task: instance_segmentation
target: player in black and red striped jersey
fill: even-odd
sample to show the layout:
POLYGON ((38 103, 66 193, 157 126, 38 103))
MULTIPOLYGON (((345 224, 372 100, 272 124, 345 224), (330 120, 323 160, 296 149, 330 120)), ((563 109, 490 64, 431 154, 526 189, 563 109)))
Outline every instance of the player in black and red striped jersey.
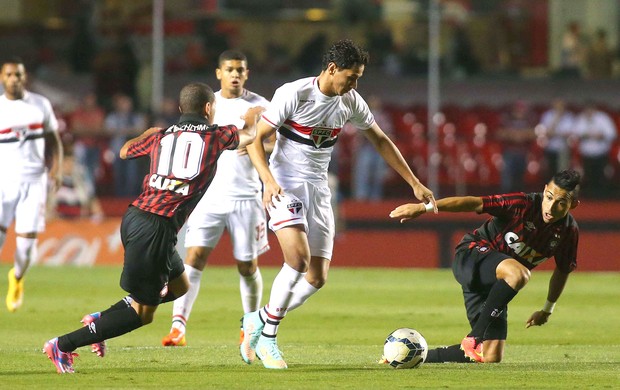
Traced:
MULTIPOLYGON (((577 266, 578 226, 570 211, 579 204, 578 197, 581 175, 573 170, 565 170, 558 173, 546 184, 542 193, 517 193, 477 197, 471 196, 443 198, 436 202, 440 212, 469 212, 486 213, 492 215, 481 227, 465 235, 456 248, 453 272, 457 281, 461 284, 468 318, 472 329, 460 344, 429 350, 426 362, 481 362, 496 363, 502 360, 507 332, 507 305, 528 282, 531 270, 549 258, 554 257, 556 266, 551 278, 546 302, 541 310, 534 312, 526 322, 527 327, 545 324, 563 290, 569 275, 577 266)), ((417 217, 429 210, 423 204, 404 204, 391 211, 390 216, 403 222, 417 217)))
POLYGON ((125 250, 124 263, 120 285, 129 295, 106 310, 86 315, 82 320, 85 326, 75 331, 50 340, 44 345, 44 351, 55 365, 58 373, 73 373, 73 351, 79 347, 91 344, 94 352, 103 357, 105 351, 105 340, 127 333, 151 322, 159 304, 171 301, 187 292, 189 283, 184 271, 183 262, 175 248, 178 231, 209 185, 215 173, 217 160, 222 151, 244 147, 254 139, 256 122, 263 108, 258 107, 249 109, 244 116, 245 126, 240 130, 233 126, 218 126, 212 124, 215 111, 215 97, 211 87, 202 83, 191 83, 182 88, 179 96, 181 116, 179 122, 166 129, 152 128, 135 138, 130 140, 121 148, 120 157, 124 159, 151 156, 150 171, 143 182, 143 191, 129 207, 122 219, 121 228, 121 238, 125 250))

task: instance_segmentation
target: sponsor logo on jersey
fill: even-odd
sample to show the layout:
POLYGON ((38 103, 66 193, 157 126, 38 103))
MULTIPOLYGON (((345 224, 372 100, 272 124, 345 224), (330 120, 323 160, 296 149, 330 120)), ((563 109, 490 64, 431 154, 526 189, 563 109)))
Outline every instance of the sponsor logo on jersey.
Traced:
POLYGON ((526 261, 530 263, 535 265, 543 262, 548 259, 542 254, 538 252, 534 249, 530 247, 523 242, 515 232, 509 232, 504 235, 504 239, 507 245, 520 257, 526 261))
POLYGON ((310 136, 312 140, 317 148, 321 146, 321 144, 335 136, 333 129, 325 128, 313 128, 310 134, 310 136))
POLYGON ((480 253, 484 253, 488 251, 490 249, 486 246, 478 246, 476 247, 477 249, 480 253))
POLYGON ((184 195, 189 195, 189 183, 182 181, 174 179, 166 178, 156 174, 152 174, 149 180, 149 186, 155 188, 159 190, 167 190, 184 195))

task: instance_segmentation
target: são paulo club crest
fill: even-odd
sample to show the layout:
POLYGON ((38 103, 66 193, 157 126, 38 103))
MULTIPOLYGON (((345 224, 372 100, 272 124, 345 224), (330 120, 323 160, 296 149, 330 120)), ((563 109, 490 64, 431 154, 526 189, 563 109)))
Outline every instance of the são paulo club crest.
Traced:
POLYGON ((298 214, 300 213, 302 209, 302 202, 296 199, 292 199, 287 205, 286 207, 291 214, 298 214))
POLYGON ((335 136, 333 133, 333 129, 316 127, 312 129, 310 136, 315 145, 318 149, 324 142, 330 140, 335 136))

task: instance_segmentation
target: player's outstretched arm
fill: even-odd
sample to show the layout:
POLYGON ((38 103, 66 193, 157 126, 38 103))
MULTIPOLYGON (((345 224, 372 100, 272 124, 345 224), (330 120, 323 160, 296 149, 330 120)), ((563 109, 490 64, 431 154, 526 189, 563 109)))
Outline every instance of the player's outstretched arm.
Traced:
POLYGON ((363 131, 364 135, 382 157, 411 187, 417 199, 433 206, 433 211, 437 213, 436 203, 433 192, 421 183, 412 171, 398 148, 375 122, 370 128, 363 131))
MULTIPOLYGON (((456 212, 482 212, 483 203, 481 197, 467 196, 461 197, 451 197, 440 199, 436 201, 436 207, 439 211, 456 212)), ((416 218, 429 211, 433 210, 430 203, 410 203, 399 206, 389 213, 390 218, 399 219, 401 223, 416 218)))
POLYGON ((163 129, 158 127, 153 127, 148 129, 144 132, 136 137, 127 141, 122 147, 119 153, 120 158, 122 159, 126 159, 127 157, 127 152, 130 146, 137 142, 138 142, 163 129))
POLYGON ((243 129, 239 130, 239 137, 240 141, 237 149, 242 149, 253 142, 255 139, 257 134, 256 125, 264 108, 259 106, 248 109, 242 118, 244 119, 245 123, 243 129))
POLYGON ((52 180, 52 191, 54 192, 59 189, 62 182, 62 164, 64 153, 63 149, 63 145, 58 132, 51 132, 45 134, 45 142, 46 148, 49 148, 51 152, 51 156, 49 170, 49 174, 52 180))
POLYGON ((275 129, 270 124, 264 120, 260 120, 257 125, 257 135, 253 142, 247 146, 248 154, 253 164, 256 169, 263 184, 263 204, 265 208, 273 206, 272 198, 274 197, 278 198, 282 192, 281 188, 274 178, 269 168, 263 141, 271 136, 275 133, 275 129))
POLYGON ((556 268, 553 273, 550 279, 548 292, 547 296, 547 300, 542 309, 533 313, 526 322, 526 328, 533 326, 539 326, 546 323, 554 309, 556 303, 562 293, 568 279, 570 273, 566 273, 556 268))

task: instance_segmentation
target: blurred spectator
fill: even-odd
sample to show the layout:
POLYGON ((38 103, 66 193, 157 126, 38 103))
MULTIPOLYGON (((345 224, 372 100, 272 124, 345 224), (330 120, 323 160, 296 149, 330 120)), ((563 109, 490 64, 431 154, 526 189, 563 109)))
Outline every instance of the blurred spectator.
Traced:
POLYGON ((368 23, 366 34, 366 45, 369 52, 372 53, 370 60, 370 65, 379 65, 378 68, 385 69, 386 61, 394 50, 395 44, 390 26, 386 23, 379 20, 372 23, 368 23))
POLYGON ((540 136, 543 137, 544 152, 547 165, 547 173, 550 173, 549 178, 554 173, 569 168, 570 162, 570 153, 568 139, 572 134, 575 123, 575 116, 567 109, 565 100, 561 98, 556 98, 552 103, 552 107, 542 114, 540 122, 540 136))
POLYGON ((292 61, 291 56, 286 46, 272 39, 271 38, 266 44, 266 55, 262 65, 261 66, 263 71, 275 74, 287 74, 291 71, 292 65, 292 61))
MULTIPOLYGON (((227 28, 226 23, 215 17, 209 15, 195 21, 194 25, 196 29, 196 33, 200 38, 202 42, 202 48, 206 63, 206 67, 212 69, 218 67, 218 58, 221 53, 231 47, 237 46, 233 43, 237 33, 234 29, 227 28)), ((260 7, 260 1, 257 5, 260 7)))
POLYGON ((578 78, 582 76, 587 48, 586 40, 582 33, 580 24, 576 21, 571 21, 567 26, 562 38, 561 45, 561 62, 560 69, 558 76, 565 78, 578 78))
POLYGON ((78 163, 84 167, 89 180, 94 186, 99 175, 101 159, 101 145, 104 140, 104 130, 105 110, 98 104, 96 94, 93 92, 85 95, 78 106, 69 116, 70 132, 73 137, 73 154, 78 163))
POLYGON ((96 55, 98 47, 98 43, 94 31, 93 21, 96 19, 93 16, 96 6, 95 2, 85 0, 81 0, 76 3, 74 16, 71 18, 72 24, 72 34, 68 48, 68 58, 72 69, 77 73, 87 73, 91 71, 93 61, 96 55))
POLYGON ((606 30, 602 29, 597 29, 593 40, 587 49, 586 66, 587 77, 590 79, 610 79, 612 76, 613 63, 614 59, 614 54, 608 43, 606 30))
POLYGON ((327 47, 328 39, 327 35, 323 32, 318 32, 305 43, 301 47, 295 59, 295 68, 302 73, 317 73, 321 71, 323 53, 324 53, 327 47))
POLYGON ((579 153, 583 167, 584 173, 584 180, 583 191, 584 195, 595 198, 600 198, 608 196, 610 185, 606 181, 605 173, 608 161, 610 150, 614 141, 617 137, 617 130, 615 124, 608 114, 600 110, 598 110, 593 102, 590 101, 585 104, 583 111, 578 115, 574 130, 577 137, 579 137, 579 153))
MULTIPOLYGON (((185 56, 187 63, 187 67, 189 71, 197 73, 204 72, 204 70, 209 64, 209 58, 204 48, 204 44, 201 40, 197 38, 192 38, 187 44, 185 51, 185 56)), ((178 116, 175 120, 178 120, 178 116)))
POLYGON ((51 218, 61 218, 65 219, 82 218, 90 218, 95 221, 101 221, 104 216, 103 210, 100 201, 96 196, 94 187, 88 178, 86 172, 85 167, 78 163, 73 154, 71 146, 66 146, 62 166, 62 182, 58 189, 54 194, 50 195, 49 206, 49 213, 51 218))
MULTIPOLYGON (((388 172, 386 163, 381 156, 364 136, 360 134, 356 137, 356 145, 354 154, 353 169, 353 199, 363 201, 380 201, 383 197, 383 188, 386 175, 388 172)), ((375 121, 391 139, 394 132, 391 118, 384 108, 381 99, 375 95, 371 95, 368 99, 368 105, 375 118, 375 121)))
POLYGON ((126 31, 118 30, 113 31, 109 41, 97 54, 93 62, 93 74, 95 86, 95 90, 99 103, 107 110, 111 110, 113 95, 120 93, 130 96, 135 102, 137 98, 136 87, 137 77, 139 73, 140 64, 129 39, 130 35, 126 31))
POLYGON ((454 26, 449 51, 446 59, 448 70, 454 78, 462 78, 477 74, 481 68, 478 60, 475 55, 472 43, 468 32, 464 25, 458 24, 454 26))
POLYGON ((140 134, 146 128, 146 121, 144 115, 135 111, 132 99, 126 95, 120 94, 115 96, 113 100, 114 110, 107 115, 105 119, 105 130, 108 134, 110 138, 110 148, 113 154, 113 172, 115 192, 116 196, 128 197, 135 196, 140 192, 142 180, 139 161, 135 160, 120 160, 119 155, 120 149, 126 141, 140 134))
POLYGON ((531 44, 530 40, 523 38, 529 35, 532 8, 524 6, 522 1, 498 1, 497 12, 494 16, 495 21, 494 30, 492 38, 495 40, 498 52, 497 55, 499 70, 511 74, 518 74, 521 70, 523 66, 527 65, 527 60, 530 56, 531 44))
POLYGON ((503 164, 501 180, 501 193, 508 193, 522 190, 528 161, 528 154, 536 135, 534 130, 537 120, 528 103, 522 100, 518 100, 512 106, 509 112, 504 115, 501 122, 500 127, 497 131, 497 138, 502 144, 502 151, 503 164))
POLYGON ((166 128, 177 122, 180 116, 179 106, 178 102, 174 99, 169 97, 165 97, 161 103, 161 107, 159 111, 155 114, 152 122, 152 126, 166 128))

